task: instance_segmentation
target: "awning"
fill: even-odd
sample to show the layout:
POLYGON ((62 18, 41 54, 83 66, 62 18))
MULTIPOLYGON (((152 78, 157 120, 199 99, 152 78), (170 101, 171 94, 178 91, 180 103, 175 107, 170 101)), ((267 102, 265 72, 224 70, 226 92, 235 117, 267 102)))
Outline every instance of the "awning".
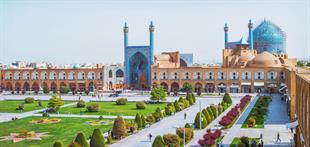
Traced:
POLYGON ((242 82, 241 85, 244 85, 251 86, 251 82, 242 82))
POLYGON ((264 86, 264 82, 254 82, 254 84, 252 85, 259 87, 263 87, 264 86))
POLYGON ((230 85, 230 88, 239 88, 239 85, 230 85))
POLYGON ((298 120, 295 121, 290 123, 286 123, 286 127, 289 129, 293 128, 293 129, 297 127, 298 125, 298 120))
POLYGON ((280 83, 280 87, 286 86, 286 84, 284 83, 280 83))
POLYGON ((227 86, 225 85, 218 85, 219 88, 225 88, 227 86))

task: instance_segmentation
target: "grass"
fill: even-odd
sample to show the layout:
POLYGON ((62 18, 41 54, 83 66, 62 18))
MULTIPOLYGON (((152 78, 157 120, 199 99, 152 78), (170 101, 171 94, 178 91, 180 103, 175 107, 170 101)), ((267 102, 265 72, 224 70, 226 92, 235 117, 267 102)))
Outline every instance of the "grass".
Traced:
POLYGON ((63 141, 64 145, 66 146, 73 140, 74 140, 77 132, 83 132, 87 139, 92 133, 95 128, 101 128, 102 132, 106 132, 112 129, 113 123, 105 126, 91 126, 84 123, 96 119, 86 118, 61 118, 61 121, 59 123, 51 124, 36 124, 30 123, 31 120, 36 119, 43 118, 41 117, 29 117, 27 118, 21 119, 14 121, 2 123, 0 125, 1 130, 0 132, 0 136, 6 136, 12 133, 18 133, 25 129, 28 131, 43 132, 50 132, 47 134, 52 136, 44 136, 42 140, 24 140, 15 144, 11 141, 0 141, 0 146, 3 147, 51 147, 55 140, 59 140, 63 141))
POLYGON ((167 104, 167 103, 150 104, 146 104, 146 108, 144 109, 136 109, 136 103, 134 102, 127 102, 127 104, 125 105, 116 105, 115 102, 88 102, 90 103, 86 103, 86 106, 93 103, 97 103, 100 105, 100 109, 99 112, 88 112, 86 111, 86 107, 84 108, 77 108, 76 105, 65 107, 64 107, 60 109, 60 113, 67 113, 69 112, 73 114, 80 114, 81 110, 83 113, 83 114, 90 115, 112 115, 135 116, 137 112, 138 113, 141 115, 142 113, 145 117, 146 116, 154 112, 158 106, 162 111, 167 104))
POLYGON ((257 101, 254 106, 250 113, 247 117, 245 121, 243 122, 242 127, 243 128, 264 128, 264 123, 266 119, 268 110, 268 107, 271 101, 271 98, 268 96, 261 96, 257 101), (256 121, 256 122, 255 126, 251 127, 248 126, 248 121, 251 117, 255 117, 256 121), (257 116, 258 116, 256 111, 259 110, 261 110, 264 109, 267 111, 261 116, 263 117, 257 118, 257 116))
MULTIPOLYGON (((240 138, 235 137, 230 145, 230 147, 237 147, 240 142, 241 142, 240 138)), ((260 139, 258 138, 249 138, 249 143, 251 144, 253 139, 254 140, 256 141, 256 144, 258 144, 260 139)))
MULTIPOLYGON (((24 103, 24 101, 12 100, 8 100, 4 101, 0 101, 0 112, 18 113, 21 111, 17 110, 16 111, 16 107, 20 104, 24 103)), ((36 100, 35 102, 26 104, 24 104, 24 108, 23 112, 31 111, 39 109, 42 109, 46 107, 48 103, 48 101, 42 101, 42 107, 38 106, 38 102, 36 100)))

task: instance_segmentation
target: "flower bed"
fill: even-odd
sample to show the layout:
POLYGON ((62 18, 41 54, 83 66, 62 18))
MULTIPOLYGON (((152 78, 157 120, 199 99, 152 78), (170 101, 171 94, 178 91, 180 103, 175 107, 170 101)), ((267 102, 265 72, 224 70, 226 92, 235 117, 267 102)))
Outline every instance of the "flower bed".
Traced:
POLYGON ((237 119, 241 112, 243 111, 250 101, 252 96, 248 95, 245 96, 241 99, 239 104, 236 105, 223 117, 222 118, 219 122, 219 124, 225 127, 226 128, 230 128, 234 123, 237 119))
POLYGON ((40 124, 46 124, 53 123, 57 123, 61 121, 61 119, 55 118, 44 118, 40 119, 32 120, 31 123, 40 124))
POLYGON ((216 142, 217 140, 221 138, 222 133, 221 130, 218 129, 212 132, 210 129, 207 129, 207 131, 205 135, 204 135, 202 140, 201 138, 198 142, 199 145, 204 147, 205 146, 213 146, 216 142))

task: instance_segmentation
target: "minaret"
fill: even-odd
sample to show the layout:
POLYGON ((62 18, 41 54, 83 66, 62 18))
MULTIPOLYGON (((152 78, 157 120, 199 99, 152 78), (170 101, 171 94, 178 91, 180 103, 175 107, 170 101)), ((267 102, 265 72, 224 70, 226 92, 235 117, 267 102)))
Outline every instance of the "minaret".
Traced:
POLYGON ((228 47, 227 45, 228 43, 228 32, 229 28, 228 28, 227 24, 225 24, 224 29, 224 38, 225 42, 224 46, 225 44, 225 49, 229 48, 228 47))
POLYGON ((151 64, 155 63, 154 62, 154 32, 155 28, 152 21, 151 20, 149 27, 150 37, 150 41, 151 55, 151 64))
POLYGON ((128 33, 129 29, 126 22, 125 23, 123 28, 124 36, 124 61, 125 73, 125 77, 124 79, 126 84, 128 81, 126 76, 127 74, 126 75, 127 71, 129 74, 129 67, 127 66, 128 62, 127 64, 128 60, 127 62, 128 58, 127 52, 128 42, 128 33))
POLYGON ((252 24, 251 20, 249 20, 248 26, 249 32, 249 36, 248 34, 249 38, 248 37, 249 41, 248 39, 249 46, 249 50, 250 48, 252 51, 253 47, 253 32, 252 27, 253 29, 253 22, 252 24))

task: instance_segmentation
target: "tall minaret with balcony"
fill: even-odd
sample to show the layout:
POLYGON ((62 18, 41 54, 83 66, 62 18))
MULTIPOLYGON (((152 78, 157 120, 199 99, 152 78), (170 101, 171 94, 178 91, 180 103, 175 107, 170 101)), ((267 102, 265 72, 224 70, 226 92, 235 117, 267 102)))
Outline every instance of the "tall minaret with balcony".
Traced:
POLYGON ((154 62, 154 36, 155 26, 154 26, 152 21, 151 20, 149 27, 150 37, 150 41, 151 55, 151 64, 155 63, 154 62))

